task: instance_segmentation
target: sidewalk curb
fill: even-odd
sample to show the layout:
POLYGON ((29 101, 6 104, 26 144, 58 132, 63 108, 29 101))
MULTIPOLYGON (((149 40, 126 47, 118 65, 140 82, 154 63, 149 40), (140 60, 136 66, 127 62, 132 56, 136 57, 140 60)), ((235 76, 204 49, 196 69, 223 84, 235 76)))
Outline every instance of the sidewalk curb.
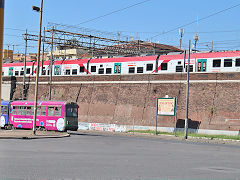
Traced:
POLYGON ((46 139, 55 138, 59 138, 70 137, 70 134, 64 134, 66 135, 51 136, 47 135, 49 136, 45 135, 47 136, 42 135, 30 136, 32 135, 28 136, 7 136, 3 137, 5 136, 0 136, 0 139, 24 139, 28 140, 35 139, 46 139))

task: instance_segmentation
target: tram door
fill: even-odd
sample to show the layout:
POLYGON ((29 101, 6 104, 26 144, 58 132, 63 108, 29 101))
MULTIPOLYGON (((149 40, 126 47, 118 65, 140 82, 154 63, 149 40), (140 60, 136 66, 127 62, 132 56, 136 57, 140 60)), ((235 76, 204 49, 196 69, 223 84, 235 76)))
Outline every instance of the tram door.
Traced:
POLYGON ((13 76, 13 67, 9 67, 9 76, 13 76))
POLYGON ((120 74, 121 72, 121 63, 114 63, 114 73, 116 74, 120 74))
POLYGON ((198 59, 197 64, 198 68, 198 72, 206 72, 207 68, 206 70, 207 60, 208 59, 198 59))

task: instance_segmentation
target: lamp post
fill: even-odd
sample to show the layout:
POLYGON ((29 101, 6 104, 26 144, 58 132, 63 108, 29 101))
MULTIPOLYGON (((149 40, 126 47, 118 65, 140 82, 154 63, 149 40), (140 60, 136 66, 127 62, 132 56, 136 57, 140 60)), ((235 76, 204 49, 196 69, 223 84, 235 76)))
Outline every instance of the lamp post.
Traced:
MULTIPOLYGON (((3 29, 4 25, 4 0, 0 0, 0 105, 1 103, 1 97, 2 81, 2 63, 3 47, 3 33, 4 27, 3 29)), ((1 105, 0 107, 0 113, 1 111, 1 105)))
POLYGON ((41 43, 41 38, 42 22, 42 14, 43 4, 43 0, 41 0, 41 6, 40 8, 35 6, 31 7, 34 8, 32 9, 38 12, 40 11, 40 17, 39 30, 38 45, 37 62, 36 76, 35 85, 35 90, 34 107, 34 111, 33 128, 33 133, 35 136, 36 132, 36 124, 37 110, 37 106, 38 92, 38 88, 39 72, 40 57, 41 43))

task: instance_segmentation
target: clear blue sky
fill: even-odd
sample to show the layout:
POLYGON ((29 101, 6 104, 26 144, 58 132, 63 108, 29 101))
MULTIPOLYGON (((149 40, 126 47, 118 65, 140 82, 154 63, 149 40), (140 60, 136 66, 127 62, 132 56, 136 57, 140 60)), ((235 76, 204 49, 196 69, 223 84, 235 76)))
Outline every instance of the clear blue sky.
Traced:
MULTIPOLYGON (((152 41, 170 45, 179 46, 179 39, 178 30, 164 34, 163 33, 193 21, 207 16, 240 3, 240 0, 170 0, 166 1, 160 0, 151 0, 139 5, 90 22, 78 26, 102 31, 113 32, 120 32, 134 37, 138 37, 143 40, 149 39, 159 33, 160 35, 152 39, 152 41)), ((94 18, 131 5, 144 0, 53 0, 44 0, 43 26, 46 26, 48 22, 52 22, 70 25, 76 25, 87 20, 94 18)), ((240 29, 239 16, 240 6, 229 10, 198 22, 188 26, 184 27, 185 34, 183 38, 183 47, 187 48, 189 39, 193 41, 194 34, 198 31, 199 39, 199 48, 208 49, 205 42, 214 42, 215 49, 240 49, 240 29)), ((40 0, 5 0, 5 12, 4 49, 9 44, 11 50, 14 43, 16 52, 24 52, 24 42, 22 35, 26 28, 33 34, 38 34, 39 14, 32 11, 32 5, 40 6, 40 0)), ((28 45, 33 47, 28 50, 35 53, 37 44, 32 42, 28 45)))

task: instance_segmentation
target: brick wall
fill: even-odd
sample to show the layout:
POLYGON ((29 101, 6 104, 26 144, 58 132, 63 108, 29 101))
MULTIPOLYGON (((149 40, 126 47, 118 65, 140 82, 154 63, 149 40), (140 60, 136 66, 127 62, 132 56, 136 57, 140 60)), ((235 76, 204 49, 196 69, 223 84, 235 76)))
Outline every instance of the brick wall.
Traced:
MULTIPOLYGON (((79 104, 79 122, 87 122, 110 123, 125 125, 140 125, 155 126, 156 102, 156 98, 167 95, 171 97, 178 97, 177 111, 178 127, 183 127, 185 117, 186 95, 186 73, 179 74, 124 75, 100 76, 81 76, 53 77, 52 94, 52 100, 75 101, 79 104)), ((189 113, 190 123, 190 127, 196 128, 207 129, 236 130, 240 130, 240 96, 239 92, 240 86, 240 73, 196 73, 190 75, 189 113)), ((41 77, 39 87, 39 100, 48 100, 49 93, 48 77, 41 77)), ((174 127, 174 117, 162 116, 158 116, 158 122, 159 126, 170 127, 174 127)), ((17 99, 22 97, 22 78, 16 78, 17 85, 14 93, 13 98, 17 99)), ((28 100, 34 100, 34 77, 26 80, 29 84, 29 88, 27 96, 28 100)), ((3 83, 10 83, 10 77, 3 77, 3 83)))

